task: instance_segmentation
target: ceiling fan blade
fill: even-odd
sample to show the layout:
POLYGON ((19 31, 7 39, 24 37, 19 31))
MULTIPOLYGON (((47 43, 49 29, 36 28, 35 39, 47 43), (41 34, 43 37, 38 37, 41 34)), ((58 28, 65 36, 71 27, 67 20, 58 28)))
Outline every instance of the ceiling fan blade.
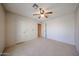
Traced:
POLYGON ((33 14, 33 16, 37 15, 41 15, 39 14, 33 14))
POLYGON ((42 16, 37 17, 40 19, 41 17, 42 16))
POLYGON ((44 14, 52 14, 54 12, 47 12, 44 14))
POLYGON ((49 17, 47 15, 43 15, 47 18, 49 17))
POLYGON ((36 9, 39 7, 35 2, 32 7, 36 9))

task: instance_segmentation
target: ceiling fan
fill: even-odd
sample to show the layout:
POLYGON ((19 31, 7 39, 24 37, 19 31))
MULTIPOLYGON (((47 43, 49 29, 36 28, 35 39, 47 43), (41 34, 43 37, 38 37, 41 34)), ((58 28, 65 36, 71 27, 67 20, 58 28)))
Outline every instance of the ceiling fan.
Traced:
MULTIPOLYGON (((39 8, 39 13, 33 14, 33 16, 39 15, 38 16, 39 19, 42 17, 48 18, 48 15, 54 13, 51 11, 46 12, 43 8, 39 8)), ((36 6, 38 9, 38 5, 36 4, 33 5, 33 7, 35 7, 36 10, 36 6)))

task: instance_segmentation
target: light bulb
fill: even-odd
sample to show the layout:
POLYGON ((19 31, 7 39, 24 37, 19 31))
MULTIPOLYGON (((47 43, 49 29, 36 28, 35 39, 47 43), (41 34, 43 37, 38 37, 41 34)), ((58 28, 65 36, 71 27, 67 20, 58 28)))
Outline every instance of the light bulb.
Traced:
POLYGON ((44 14, 41 14, 41 17, 44 17, 44 14))

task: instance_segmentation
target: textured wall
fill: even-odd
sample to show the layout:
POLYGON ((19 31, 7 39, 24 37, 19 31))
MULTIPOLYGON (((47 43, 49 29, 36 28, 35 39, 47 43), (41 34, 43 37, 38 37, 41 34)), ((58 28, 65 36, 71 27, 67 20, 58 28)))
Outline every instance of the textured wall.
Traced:
POLYGON ((75 16, 76 16, 76 24, 75 22, 76 26, 75 28, 76 28, 75 32, 76 30, 76 35, 75 33, 76 39, 75 37, 76 41, 75 39, 76 43, 75 41, 76 45, 76 47, 79 53, 79 5, 78 5, 75 16))
POLYGON ((0 55, 3 50, 5 45, 5 14, 3 9, 0 3, 0 55))
POLYGON ((74 23, 75 25, 74 20, 74 16, 75 18, 74 14, 70 14, 63 16, 55 18, 56 19, 49 19, 47 22, 47 38, 52 39, 66 43, 74 45, 74 33, 75 35, 74 30, 75 26, 74 23))
POLYGON ((15 14, 9 13, 7 13, 6 27, 7 32, 5 33, 7 33, 6 36, 7 40, 5 41, 7 42, 6 45, 9 46, 19 42, 21 42, 33 39, 37 37, 37 32, 36 31, 37 27, 36 29, 37 26, 35 22, 33 21, 34 20, 26 17, 19 16, 15 14))

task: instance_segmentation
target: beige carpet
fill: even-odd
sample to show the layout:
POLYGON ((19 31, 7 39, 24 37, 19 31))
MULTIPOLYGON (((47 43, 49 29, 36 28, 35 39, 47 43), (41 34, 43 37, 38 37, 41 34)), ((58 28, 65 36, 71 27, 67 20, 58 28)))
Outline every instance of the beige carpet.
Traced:
POLYGON ((74 56, 78 55, 77 50, 76 52, 75 46, 63 43, 57 41, 51 40, 47 40, 39 38, 40 39, 36 39, 25 42, 14 46, 10 47, 5 50, 5 53, 7 53, 7 55, 14 56, 74 56))

